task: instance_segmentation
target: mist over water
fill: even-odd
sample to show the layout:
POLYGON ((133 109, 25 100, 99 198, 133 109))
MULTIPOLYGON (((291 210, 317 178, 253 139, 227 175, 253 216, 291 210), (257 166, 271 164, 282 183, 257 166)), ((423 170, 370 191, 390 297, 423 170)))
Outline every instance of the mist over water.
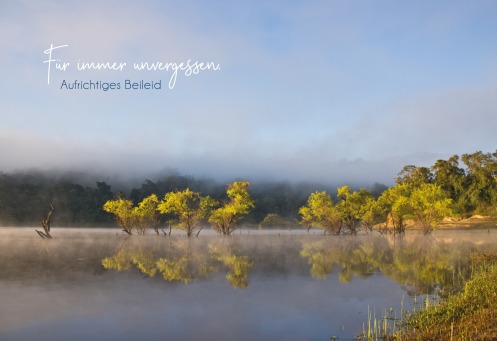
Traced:
POLYGON ((13 340, 41 339, 119 339, 218 340, 325 339, 336 336, 342 339, 352 339, 362 331, 363 323, 367 322, 368 307, 380 311, 391 307, 399 311, 403 300, 406 308, 413 300, 413 295, 439 295, 441 288, 448 290, 459 285, 453 279, 467 274, 469 263, 466 256, 472 250, 497 251, 495 231, 439 231, 431 239, 409 233, 403 240, 374 236, 323 236, 321 231, 282 230, 260 231, 238 230, 229 238, 224 238, 209 230, 202 231, 198 238, 187 238, 182 232, 174 231, 170 237, 152 235, 127 237, 117 229, 52 229, 53 240, 41 240, 32 229, 0 229, 0 297, 2 304, 0 315, 0 339, 13 340))

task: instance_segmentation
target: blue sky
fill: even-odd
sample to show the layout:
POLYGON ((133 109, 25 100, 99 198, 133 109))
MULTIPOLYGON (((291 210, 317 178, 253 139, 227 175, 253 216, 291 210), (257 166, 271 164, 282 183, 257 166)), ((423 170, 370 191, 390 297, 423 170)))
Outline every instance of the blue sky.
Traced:
POLYGON ((224 179, 238 178, 353 183, 390 182, 405 164, 431 165, 437 159, 478 150, 495 151, 495 129, 497 125, 497 3, 490 1, 221 1, 47 1, 40 3, 17 1, 0 4, 1 79, 0 84, 0 171, 31 168, 79 170, 145 176, 171 168, 186 174, 224 179), (173 89, 166 87, 172 73, 164 71, 137 72, 130 67, 134 61, 185 62, 189 60, 220 63, 221 71, 203 71, 189 78, 180 73, 173 89), (60 88, 61 82, 87 81, 118 82, 123 86, 125 80, 162 81, 162 90, 66 90, 60 88), (57 57, 72 64, 66 72, 51 70, 51 82, 47 85, 47 56, 42 52, 52 45, 69 45, 53 53, 57 57), (98 62, 127 62, 124 71, 76 71, 77 61, 98 62))

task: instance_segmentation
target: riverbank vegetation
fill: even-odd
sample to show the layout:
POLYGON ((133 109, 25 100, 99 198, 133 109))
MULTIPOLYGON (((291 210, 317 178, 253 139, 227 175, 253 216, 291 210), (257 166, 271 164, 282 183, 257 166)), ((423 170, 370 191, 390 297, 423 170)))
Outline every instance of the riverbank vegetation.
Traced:
POLYGON ((403 329, 395 335, 395 339, 404 340, 497 340, 497 293, 495 284, 497 283, 497 265, 493 264, 478 271, 465 285, 462 291, 436 304, 408 315, 403 329))
POLYGON ((497 334, 497 293, 495 283, 497 283, 497 253, 472 252, 466 257, 471 263, 471 275, 456 292, 451 292, 438 302, 430 302, 427 295, 423 302, 412 310, 400 313, 400 318, 395 316, 391 310, 387 314, 385 310, 381 319, 369 315, 368 328, 357 338, 371 340, 398 340, 407 341, 430 340, 497 340, 497 334))

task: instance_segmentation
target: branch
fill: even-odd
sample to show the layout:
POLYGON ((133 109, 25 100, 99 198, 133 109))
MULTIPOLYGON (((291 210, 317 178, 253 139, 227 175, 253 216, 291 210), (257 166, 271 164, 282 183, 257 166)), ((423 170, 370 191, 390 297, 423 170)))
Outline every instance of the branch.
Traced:
POLYGON ((44 233, 40 231, 36 230, 35 230, 41 238, 46 239, 44 238, 51 239, 52 237, 50 234, 50 227, 51 217, 55 208, 51 202, 50 205, 50 209, 47 214, 46 218, 42 219, 41 224, 45 232, 44 233))

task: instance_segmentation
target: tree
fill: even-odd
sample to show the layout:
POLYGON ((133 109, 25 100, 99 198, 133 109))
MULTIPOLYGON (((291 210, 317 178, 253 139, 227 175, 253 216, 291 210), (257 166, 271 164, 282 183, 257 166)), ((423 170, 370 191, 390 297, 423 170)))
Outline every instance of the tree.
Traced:
POLYGON ((426 167, 419 167, 412 165, 407 165, 399 172, 395 180, 396 184, 410 184, 416 187, 420 186, 422 184, 427 183, 431 183, 433 180, 433 175, 430 169, 426 167))
POLYGON ((421 225, 425 234, 429 234, 440 224, 444 217, 450 215, 452 212, 450 207, 452 203, 452 199, 448 198, 440 186, 432 184, 423 184, 418 188, 414 189, 410 197, 410 204, 416 219, 421 225))
POLYGON ((434 179, 433 183, 441 187, 441 188, 453 202, 455 213, 465 216, 471 213, 474 208, 467 194, 468 182, 464 169, 459 167, 459 155, 455 155, 446 160, 437 160, 431 169, 434 174, 434 179))
POLYGON ((367 197, 362 207, 362 211, 361 222, 362 226, 366 228, 367 231, 372 232, 374 224, 378 223, 380 215, 381 217, 381 212, 377 201, 372 197, 367 197))
POLYGON ((42 232, 38 230, 35 230, 41 238, 46 239, 51 239, 52 237, 50 234, 50 230, 51 218, 55 208, 52 203, 51 205, 50 203, 50 209, 47 214, 46 218, 42 219, 41 224, 45 232, 42 232))
MULTIPOLYGON (((204 197, 197 192, 194 192, 187 188, 186 190, 167 193, 162 201, 158 205, 157 209, 164 214, 170 213, 177 217, 177 226, 185 230, 189 238, 199 225, 209 214, 217 202, 208 196, 204 197)), ((200 231, 199 228, 197 235, 200 231)))
POLYGON ((133 204, 132 204, 131 200, 121 197, 119 194, 116 199, 109 200, 105 203, 103 207, 104 211, 114 214, 116 220, 119 225, 123 228, 123 232, 125 232, 129 235, 132 235, 132 231, 134 224, 133 204))
POLYGON ((337 209, 343 224, 348 227, 350 233, 355 234, 357 233, 357 224, 363 217, 366 214, 368 199, 372 199, 371 193, 365 189, 361 189, 358 191, 351 192, 349 186, 345 186, 338 188, 338 197, 340 200, 337 204, 337 209))
POLYGON ((138 206, 134 208, 132 214, 135 221, 136 226, 135 226, 139 234, 145 234, 145 231, 150 227, 154 229, 158 236, 158 228, 160 223, 159 212, 157 211, 159 202, 157 197, 155 194, 151 194, 140 202, 138 206))
POLYGON ((479 151, 472 154, 463 154, 461 158, 467 169, 467 177, 468 181, 467 190, 467 194, 472 205, 481 212, 484 212, 491 207, 494 207, 497 203, 497 152, 493 153, 483 153, 479 151))
POLYGON ((308 199, 307 204, 299 209, 299 212, 302 218, 300 223, 308 229, 313 226, 323 229, 325 233, 340 234, 342 225, 342 221, 340 215, 331 198, 326 192, 315 192, 310 195, 308 199))
POLYGON ((390 222, 393 226, 393 232, 401 234, 405 232, 406 223, 406 219, 412 218, 412 211, 409 198, 412 190, 412 186, 405 184, 398 184, 397 186, 391 187, 382 193, 378 200, 379 209, 382 213, 385 221, 385 228, 387 228, 390 222))
POLYGON ((235 229, 235 225, 243 215, 247 215, 254 206, 254 202, 248 192, 249 182, 245 181, 239 181, 228 185, 227 193, 228 199, 223 206, 216 209, 210 215, 209 220, 215 229, 224 235, 230 235, 235 229))
POLYGON ((375 182, 369 189, 374 198, 378 198, 387 188, 388 190, 388 186, 385 185, 380 183, 375 182))
POLYGON ((291 223, 284 219, 282 217, 275 213, 270 213, 266 215, 266 216, 258 225, 260 229, 267 228, 283 228, 288 227, 292 224, 291 223))

